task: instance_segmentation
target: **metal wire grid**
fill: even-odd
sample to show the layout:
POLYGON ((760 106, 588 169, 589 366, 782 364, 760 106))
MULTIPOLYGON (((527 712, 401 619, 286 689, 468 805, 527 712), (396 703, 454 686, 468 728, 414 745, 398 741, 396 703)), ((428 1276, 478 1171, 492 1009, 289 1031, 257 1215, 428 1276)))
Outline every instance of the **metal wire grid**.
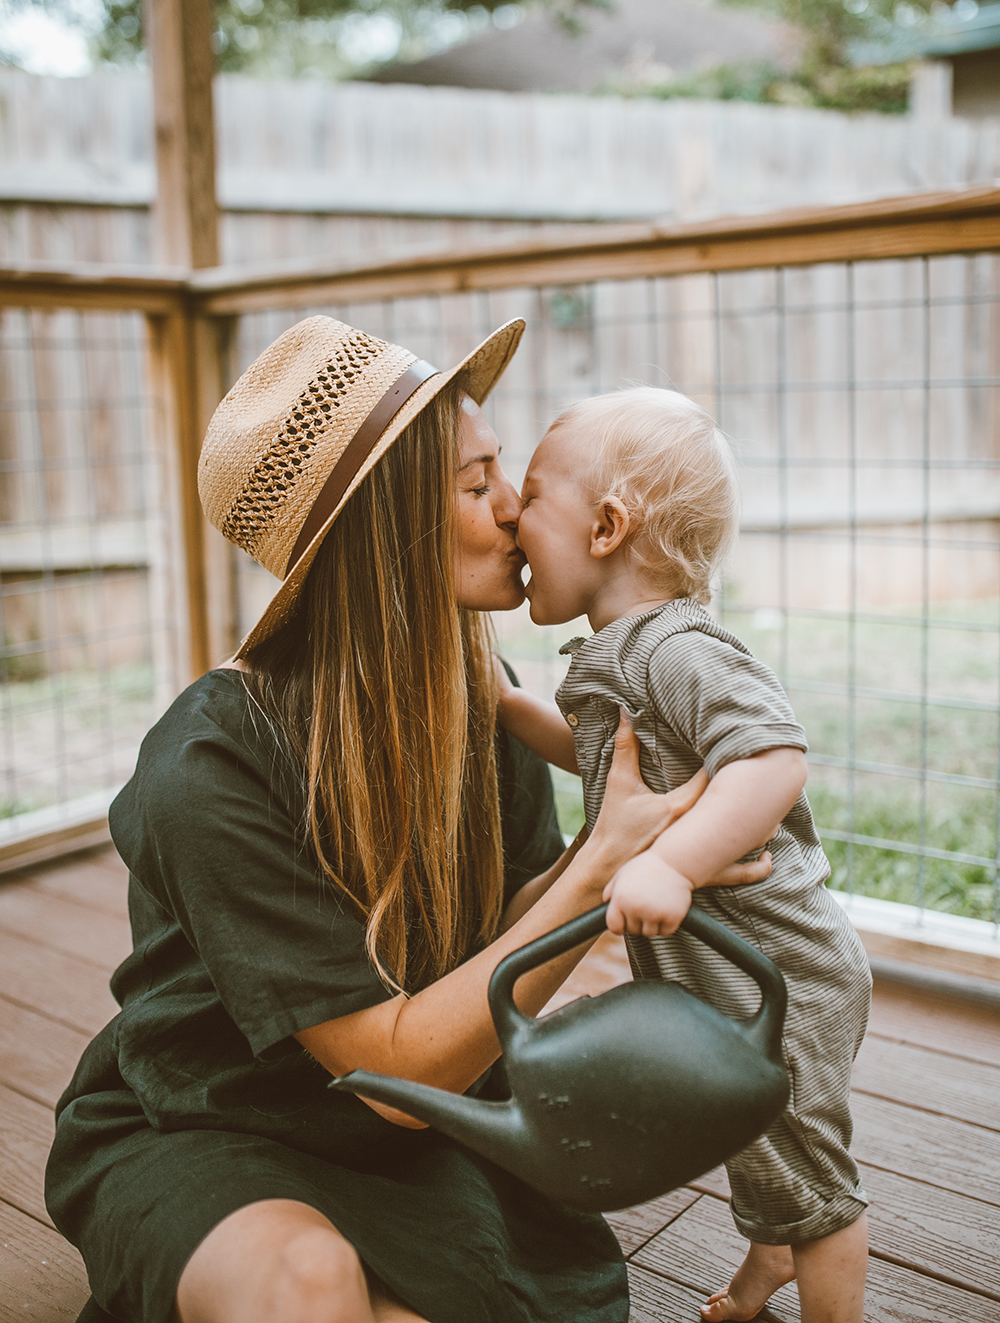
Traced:
MULTIPOLYGON (((840 888, 996 921, 1000 918, 1000 422, 1000 259, 979 255, 551 287, 417 298, 321 309, 447 367, 510 315, 527 318, 526 340, 489 404, 510 475, 519 481, 533 446, 560 409, 589 394, 638 382, 677 387, 707 407, 731 437, 744 468, 745 508, 742 536, 715 604, 722 617, 779 674, 811 739, 810 795, 840 888)), ((496 621, 503 648, 530 687, 550 695, 565 668, 556 648, 587 622, 537 631, 522 611, 496 621)), ((234 344, 236 372, 302 312, 244 315, 234 344)), ((247 627, 273 586, 245 560, 239 573, 247 627)), ((568 827, 579 810, 565 781, 560 782, 568 827)))
POLYGON ((164 625, 159 552, 163 518, 150 439, 143 318, 132 314, 14 311, 0 317, 0 817, 0 840, 56 823, 92 797, 103 798, 130 775, 138 745, 165 695, 154 665, 164 625))

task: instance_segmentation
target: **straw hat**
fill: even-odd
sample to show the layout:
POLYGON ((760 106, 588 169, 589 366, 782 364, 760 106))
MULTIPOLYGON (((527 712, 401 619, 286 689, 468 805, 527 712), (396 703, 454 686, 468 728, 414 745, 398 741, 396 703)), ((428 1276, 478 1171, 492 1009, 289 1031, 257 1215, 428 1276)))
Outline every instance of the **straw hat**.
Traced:
POLYGON ((274 633, 289 619, 307 573, 328 530, 357 486, 420 411, 460 372, 468 395, 481 405, 514 354, 526 324, 519 318, 503 324, 450 371, 440 371, 400 346, 381 340, 327 316, 312 316, 287 330, 247 368, 215 411, 202 448, 198 474, 199 494, 208 519, 227 537, 283 582, 266 610, 240 646, 237 658, 274 633))

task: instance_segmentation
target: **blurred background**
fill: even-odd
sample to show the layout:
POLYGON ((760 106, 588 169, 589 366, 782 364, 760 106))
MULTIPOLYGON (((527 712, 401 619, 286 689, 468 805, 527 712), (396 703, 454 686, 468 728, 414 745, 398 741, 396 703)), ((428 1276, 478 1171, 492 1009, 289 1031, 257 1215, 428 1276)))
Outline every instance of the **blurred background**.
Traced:
MULTIPOLYGON (((532 447, 560 408, 587 394, 638 382, 676 386, 711 410, 731 438, 743 468, 745 520, 714 609, 779 673, 812 740, 810 793, 840 889, 991 924, 1000 917, 1000 263, 994 251, 671 274, 581 278, 501 290, 413 295, 243 313, 226 323, 226 381, 305 311, 327 311, 446 366, 507 316, 527 317, 528 338, 490 405, 511 474, 518 482, 532 447)), ((438 0, 223 0, 212 8, 219 263, 242 272, 320 264, 359 268, 490 244, 545 242, 618 223, 675 225, 991 184, 1000 178, 1000 3, 899 3, 889 0, 563 0, 494 4, 438 0)), ((98 810, 130 773, 139 738, 179 687, 171 652, 176 593, 165 483, 142 313, 8 307, 0 316, 0 844, 98 810)), ((154 228, 155 134, 142 5, 91 0, 0 0, 0 261, 8 267, 82 263, 147 269, 165 260, 154 228)), ((563 672, 557 647, 587 624, 536 631, 521 611, 495 621, 503 648, 529 686, 549 697, 563 672)), ((238 552, 227 561, 237 636, 260 612, 275 583, 238 552)), ((575 832, 581 811, 572 778, 558 777, 563 830, 575 832)))

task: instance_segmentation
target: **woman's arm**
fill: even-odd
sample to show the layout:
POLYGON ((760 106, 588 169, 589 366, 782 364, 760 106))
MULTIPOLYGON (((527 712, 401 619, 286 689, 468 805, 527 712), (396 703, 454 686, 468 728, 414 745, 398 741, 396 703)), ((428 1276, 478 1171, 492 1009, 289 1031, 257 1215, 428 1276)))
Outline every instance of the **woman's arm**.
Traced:
MULTIPOLYGON (((358 1068, 423 1082, 462 1093, 498 1058, 499 1048, 487 1002, 488 981, 499 962, 509 953, 600 903, 602 890, 620 866, 639 849, 647 848, 673 819, 693 802, 691 786, 661 797, 646 789, 639 773, 637 740, 625 721, 616 735, 616 747, 603 809, 592 837, 578 848, 534 902, 488 948, 410 999, 401 995, 373 1007, 300 1031, 295 1038, 336 1077, 358 1068)), ((517 1003, 526 1014, 537 1014, 586 951, 588 943, 526 975, 517 985, 517 1003)), ((371 1104, 384 1115, 403 1124, 416 1124, 390 1109, 371 1104)))
POLYGON ((499 932, 503 933, 525 914, 565 871, 587 839, 588 831, 585 825, 573 841, 550 868, 521 887, 513 896, 505 908, 499 932))
MULTIPOLYGON (((492 973, 504 956, 600 903, 602 889, 624 861, 653 842, 669 824, 690 810, 703 792, 707 779, 703 772, 668 795, 655 795, 643 784, 638 767, 638 742, 625 720, 619 727, 603 807, 591 839, 578 839, 547 874, 524 887, 535 899, 517 894, 506 910, 504 932, 491 946, 412 998, 401 997, 296 1033, 297 1040, 336 1077, 358 1068, 431 1084, 462 1093, 498 1058, 499 1048, 488 1007, 487 990, 492 973)), ((537 1014, 590 947, 590 941, 522 977, 516 988, 516 1002, 528 1015, 537 1014)), ((770 859, 766 856, 754 864, 721 867, 714 882, 732 885, 760 881, 770 873, 770 859)), ((394 1109, 370 1101, 371 1108, 400 1125, 422 1126, 394 1109)))
POLYGON ((537 698, 520 688, 512 684, 502 663, 497 658, 495 664, 499 690, 498 719, 505 729, 533 752, 546 761, 576 775, 580 775, 576 757, 573 736, 556 705, 537 698))

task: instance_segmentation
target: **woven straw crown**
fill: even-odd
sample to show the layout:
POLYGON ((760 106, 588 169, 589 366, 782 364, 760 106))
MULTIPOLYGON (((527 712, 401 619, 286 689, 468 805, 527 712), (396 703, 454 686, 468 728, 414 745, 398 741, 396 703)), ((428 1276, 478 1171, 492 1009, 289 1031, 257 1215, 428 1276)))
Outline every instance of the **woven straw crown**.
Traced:
POLYGON ((199 461, 199 491, 206 516, 224 535, 284 582, 267 610, 242 645, 237 656, 275 631, 290 615, 306 573, 328 529, 354 490, 402 431, 457 373, 462 372, 465 391, 481 404, 515 351, 525 325, 520 319, 504 324, 450 371, 439 373, 407 350, 328 317, 315 315, 294 325, 266 349, 242 375, 218 407, 210 423, 199 461), (379 431, 327 517, 305 548, 298 546, 307 520, 351 443, 393 389, 409 368, 413 376, 402 404, 379 431))
POLYGON ((214 414, 202 450, 199 468, 199 488, 206 514, 219 530, 277 577, 282 578, 299 530, 334 465, 372 408, 404 370, 416 360, 414 354, 328 318, 314 317, 295 325, 270 346, 241 377, 214 414))

